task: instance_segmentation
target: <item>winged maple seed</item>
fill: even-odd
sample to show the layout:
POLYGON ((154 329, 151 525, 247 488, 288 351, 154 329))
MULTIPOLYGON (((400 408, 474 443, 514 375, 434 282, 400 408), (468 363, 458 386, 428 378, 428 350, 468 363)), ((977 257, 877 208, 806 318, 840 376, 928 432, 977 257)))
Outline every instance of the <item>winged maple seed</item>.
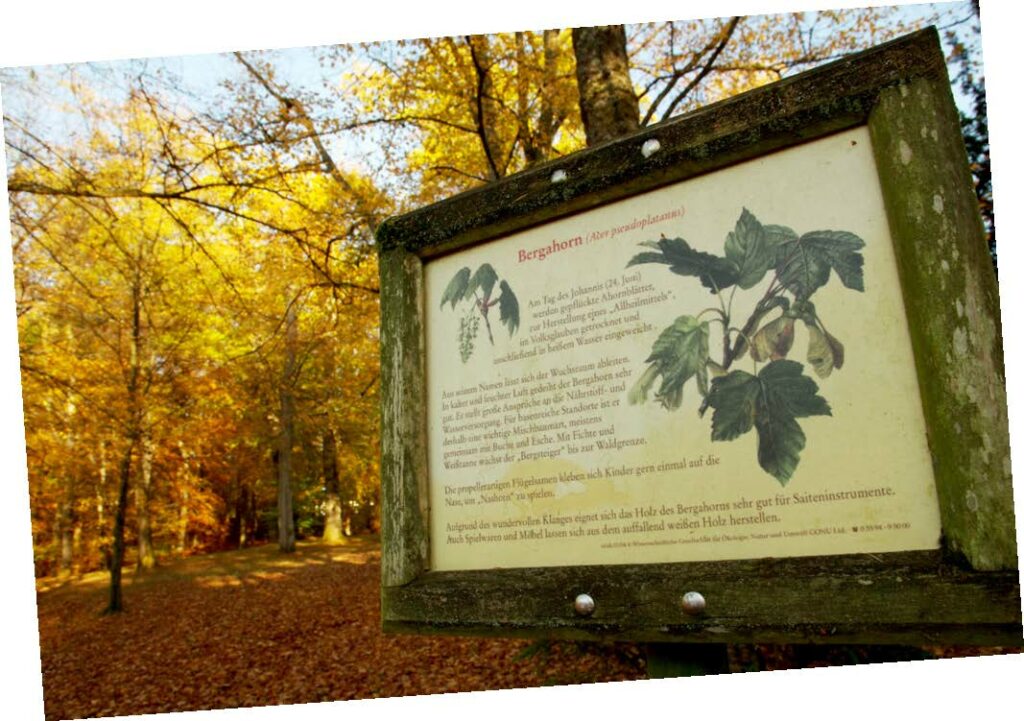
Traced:
POLYGON ((694 249, 684 238, 664 238, 639 244, 646 249, 633 257, 627 265, 660 264, 676 275, 697 278, 718 302, 694 316, 682 315, 660 333, 644 363, 648 364, 626 396, 630 404, 643 404, 660 378, 654 398, 670 411, 682 406, 684 387, 692 377, 702 400, 698 412, 701 417, 712 407, 712 440, 728 442, 754 429, 758 437, 758 464, 783 485, 788 483, 796 469, 807 438, 795 419, 832 413, 825 399, 817 394, 818 385, 803 373, 803 365, 787 358, 794 345, 798 320, 806 327, 808 335, 807 361, 819 378, 825 379, 845 363, 845 346, 827 330, 810 297, 827 284, 834 273, 844 287, 864 293, 862 239, 849 231, 819 230, 799 235, 787 226, 763 224, 744 207, 733 231, 727 233, 722 256, 694 249), (764 286, 763 294, 742 326, 735 326, 732 307, 737 290, 749 290, 764 286), (721 325, 721 360, 710 357, 709 333, 712 323, 721 325), (749 351, 753 372, 729 369, 749 351), (767 364, 758 372, 758 363, 767 364))

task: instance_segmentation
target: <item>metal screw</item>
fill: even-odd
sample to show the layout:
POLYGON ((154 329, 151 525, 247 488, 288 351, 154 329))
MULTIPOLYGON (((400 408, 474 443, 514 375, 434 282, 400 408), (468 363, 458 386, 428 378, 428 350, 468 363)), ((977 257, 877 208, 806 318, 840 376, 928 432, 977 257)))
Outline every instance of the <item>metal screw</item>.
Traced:
POLYGON ((593 598, 587 594, 583 593, 576 596, 574 603, 574 609, 577 614, 581 616, 589 616, 594 612, 596 603, 593 598))
POLYGON ((683 611, 689 615, 700 615, 705 611, 706 605, 706 601, 702 594, 692 591, 683 595, 682 602, 683 611))

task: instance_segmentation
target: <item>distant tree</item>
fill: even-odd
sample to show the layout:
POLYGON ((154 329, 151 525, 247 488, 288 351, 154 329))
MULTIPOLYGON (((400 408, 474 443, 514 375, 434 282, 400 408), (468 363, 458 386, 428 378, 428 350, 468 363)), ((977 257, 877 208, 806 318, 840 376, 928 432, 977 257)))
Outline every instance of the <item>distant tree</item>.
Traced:
MULTIPOLYGON (((952 47, 950 62, 959 69, 953 80, 970 103, 970 112, 960 111, 960 122, 970 166, 993 265, 997 267, 997 257, 991 165, 987 116, 987 99, 982 64, 973 50, 965 45, 954 31, 947 31, 947 38, 952 47)), ((980 17, 978 0, 972 0, 973 18, 976 24, 980 17)))

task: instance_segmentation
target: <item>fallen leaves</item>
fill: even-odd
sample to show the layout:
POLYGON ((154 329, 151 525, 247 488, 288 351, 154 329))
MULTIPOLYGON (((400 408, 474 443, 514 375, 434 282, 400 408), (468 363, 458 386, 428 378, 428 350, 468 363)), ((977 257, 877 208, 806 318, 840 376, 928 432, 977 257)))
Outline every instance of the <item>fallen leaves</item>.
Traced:
POLYGON ((106 594, 100 577, 39 591, 38 601, 46 719, 58 719, 311 702, 634 679, 645 677, 642 658, 635 646, 451 637, 383 635, 380 630, 379 593, 379 547, 375 542, 362 539, 341 547, 302 543, 294 556, 282 556, 271 546, 208 555, 180 561, 143 576, 128 576, 125 589, 127 613, 101 617, 106 594))

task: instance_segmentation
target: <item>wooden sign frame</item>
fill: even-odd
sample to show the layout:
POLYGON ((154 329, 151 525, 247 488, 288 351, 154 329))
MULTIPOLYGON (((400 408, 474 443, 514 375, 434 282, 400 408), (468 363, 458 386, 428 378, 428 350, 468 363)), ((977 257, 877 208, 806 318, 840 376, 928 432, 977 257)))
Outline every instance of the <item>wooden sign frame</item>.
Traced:
POLYGON ((646 129, 638 133, 529 170, 385 222, 378 230, 381 281, 382 409, 382 616, 385 631, 674 642, 792 642, 1021 645, 1022 631, 998 297, 938 35, 931 28, 646 129), (905 303, 941 517, 941 548, 929 551, 726 561, 447 571, 430 570, 423 264, 435 257, 858 126, 870 133, 905 303), (699 591, 708 601, 704 615, 687 615, 680 600, 688 591, 699 591), (583 617, 573 609, 579 592, 596 600, 593 614, 583 617), (661 146, 654 154, 640 152, 652 138, 661 146))

